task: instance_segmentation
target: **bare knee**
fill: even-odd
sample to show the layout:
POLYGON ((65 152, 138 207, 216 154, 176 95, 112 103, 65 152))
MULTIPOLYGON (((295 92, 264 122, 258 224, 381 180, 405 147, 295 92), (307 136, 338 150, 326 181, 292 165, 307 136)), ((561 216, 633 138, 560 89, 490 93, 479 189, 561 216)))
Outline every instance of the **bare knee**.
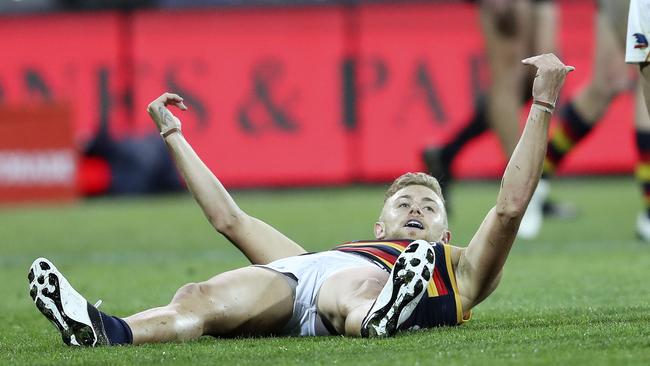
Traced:
POLYGON ((380 280, 376 278, 370 278, 363 281, 356 292, 357 296, 366 299, 374 299, 378 296, 386 282, 380 280))
POLYGON ((179 288, 172 299, 171 304, 178 304, 195 301, 203 296, 203 292, 202 287, 203 285, 196 283, 188 283, 179 288))
POLYGON ((179 288, 176 292, 170 303, 165 308, 171 328, 175 334, 175 339, 181 341, 195 339, 204 334, 205 326, 204 306, 202 300, 203 294, 202 285, 197 283, 188 283, 179 288))

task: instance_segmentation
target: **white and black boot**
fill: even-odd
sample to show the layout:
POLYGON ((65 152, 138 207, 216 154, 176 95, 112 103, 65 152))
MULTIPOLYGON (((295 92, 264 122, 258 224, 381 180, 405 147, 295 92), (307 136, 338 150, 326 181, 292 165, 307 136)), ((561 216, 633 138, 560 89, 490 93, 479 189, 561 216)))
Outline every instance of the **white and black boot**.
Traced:
POLYGON ((39 310, 59 331, 65 344, 72 346, 96 346, 109 344, 102 322, 99 311, 75 290, 50 261, 44 258, 38 258, 33 263, 27 276, 30 283, 30 295, 39 310))
POLYGON ((416 240, 408 245, 398 258, 390 274, 389 279, 363 321, 361 327, 361 337, 383 337, 395 335, 400 327, 410 316, 425 292, 434 269, 435 261, 435 253, 431 244, 423 240, 416 240))

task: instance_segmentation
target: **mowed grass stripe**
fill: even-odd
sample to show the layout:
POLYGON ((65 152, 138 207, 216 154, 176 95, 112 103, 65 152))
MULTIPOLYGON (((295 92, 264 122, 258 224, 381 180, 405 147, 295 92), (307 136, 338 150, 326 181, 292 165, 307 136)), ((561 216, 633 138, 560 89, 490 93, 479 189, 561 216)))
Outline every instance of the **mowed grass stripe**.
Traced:
MULTIPOLYGON (((549 221, 537 241, 517 242, 508 261, 500 288, 474 311, 474 319, 464 326, 403 333, 394 339, 367 340, 336 337, 308 338, 203 339, 192 343, 94 349, 74 349, 63 346, 54 328, 38 313, 27 294, 26 268, 35 257, 50 256, 71 281, 91 302, 103 298, 102 310, 122 316, 168 302, 176 288, 185 283, 203 280, 216 273, 246 265, 246 259, 226 240, 216 234, 188 195, 143 199, 95 200, 62 207, 0 208, 0 277, 3 281, 0 319, 4 326, 0 334, 0 364, 235 364, 248 365, 363 364, 526 365, 571 364, 577 365, 650 364, 650 246, 634 240, 634 219, 640 207, 638 189, 631 178, 558 181, 553 186, 553 197, 574 202, 582 214, 573 221, 549 221)), ((235 191, 235 198, 243 208, 277 227, 310 250, 325 250, 342 241, 369 237, 383 197, 383 186, 289 191, 235 191)), ((453 191, 454 214, 450 221, 455 244, 467 243, 495 198, 499 182, 459 184, 453 191)))

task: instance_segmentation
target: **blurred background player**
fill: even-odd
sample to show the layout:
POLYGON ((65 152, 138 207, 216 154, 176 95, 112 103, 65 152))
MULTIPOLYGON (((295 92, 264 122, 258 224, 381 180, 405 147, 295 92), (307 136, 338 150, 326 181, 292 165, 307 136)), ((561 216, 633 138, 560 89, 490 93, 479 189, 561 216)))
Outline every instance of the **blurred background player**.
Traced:
MULTIPOLYGON (((619 94, 632 88, 633 84, 626 62, 639 63, 643 74, 647 76, 648 33, 643 32, 643 21, 647 22, 650 17, 648 2, 632 1, 631 8, 629 0, 600 0, 596 17, 594 66, 591 78, 583 88, 563 106, 559 114, 559 123, 552 131, 547 150, 542 179, 530 203, 519 232, 521 238, 534 238, 540 232, 543 219, 543 207, 548 198, 550 189, 549 180, 567 155, 590 133, 606 111, 613 99, 619 94), (625 34, 629 8, 631 23, 630 30, 625 34), (627 52, 624 58, 626 38, 627 36, 627 52)), ((644 103, 642 89, 644 85, 647 91, 647 83, 642 82, 637 85, 635 101, 635 135, 639 156, 636 177, 642 189, 643 212, 638 215, 636 229, 639 238, 647 242, 650 241, 650 120, 646 106, 649 92, 646 91, 646 102, 644 103)))
POLYGON ((491 82, 486 95, 478 98, 474 114, 464 128, 444 147, 430 146, 423 151, 423 158, 429 172, 439 180, 445 196, 449 201, 448 187, 452 178, 451 167, 455 158, 466 144, 490 129, 498 136, 504 155, 510 157, 518 140, 520 109, 529 98, 528 90, 534 75, 519 62, 526 54, 539 54, 556 52, 557 9, 553 1, 547 0, 481 0, 479 4, 480 20, 486 46, 491 82))

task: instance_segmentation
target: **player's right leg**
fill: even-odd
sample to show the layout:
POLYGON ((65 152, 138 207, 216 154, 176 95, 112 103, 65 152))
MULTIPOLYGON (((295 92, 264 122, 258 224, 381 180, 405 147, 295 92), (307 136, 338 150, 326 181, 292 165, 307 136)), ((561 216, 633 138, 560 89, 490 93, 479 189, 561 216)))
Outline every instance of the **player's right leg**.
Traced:
POLYGON ((284 275, 258 267, 246 267, 220 274, 204 282, 188 284, 178 290, 170 303, 163 307, 151 309, 131 316, 125 319, 133 331, 133 344, 175 341, 182 341, 195 339, 203 335, 219 336, 262 335, 278 332, 285 325, 292 315, 294 297, 293 290, 289 285, 284 275))
POLYGON ((50 261, 44 258, 37 258, 29 269, 28 278, 30 285, 30 295, 38 309, 59 331, 65 344, 77 346, 91 346, 108 345, 109 343, 99 311, 74 290, 65 278, 50 261))
POLYGON ((65 343, 71 345, 91 346, 128 343, 137 344, 192 340, 204 335, 224 336, 269 334, 279 331, 290 318, 293 310, 293 291, 282 274, 255 267, 246 267, 218 275, 205 282, 186 285, 180 288, 168 305, 144 311, 123 319, 108 316, 98 311, 71 287, 63 275, 48 261, 42 258, 35 261, 30 271, 31 295, 41 313, 53 323, 61 333, 65 343), (112 338, 119 336, 121 332, 129 333, 128 342, 115 342, 112 338))
POLYGON ((434 269, 435 254, 430 243, 423 240, 418 240, 411 243, 398 258, 389 276, 385 271, 377 267, 349 268, 338 272, 327 279, 320 289, 318 297, 318 313, 329 321, 339 333, 354 336, 391 336, 397 333, 401 324, 408 319, 424 294, 434 269))
POLYGON ((374 303, 361 323, 361 333, 362 337, 390 336, 394 335, 409 317, 426 291, 427 286, 433 273, 435 262, 435 254, 430 243, 423 240, 418 240, 411 243, 400 255, 395 263, 388 280, 374 303))

